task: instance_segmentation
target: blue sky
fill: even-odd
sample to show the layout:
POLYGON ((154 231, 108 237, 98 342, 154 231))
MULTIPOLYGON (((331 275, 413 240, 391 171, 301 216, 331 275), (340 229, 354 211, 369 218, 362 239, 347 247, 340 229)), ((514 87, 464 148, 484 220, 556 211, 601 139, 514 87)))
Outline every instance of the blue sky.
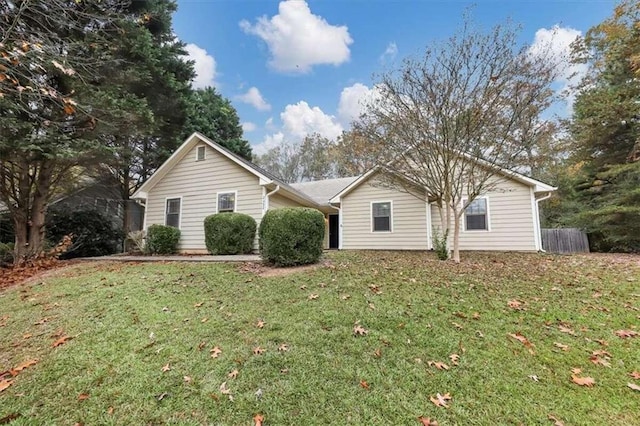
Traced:
MULTIPOLYGON (((179 0, 173 23, 177 36, 186 43, 191 58, 196 61, 197 76, 193 83, 194 87, 215 86, 220 93, 232 101, 238 112, 245 129, 245 138, 251 142, 257 154, 284 141, 298 142, 305 134, 316 132, 332 138, 349 127, 349 122, 359 114, 362 101, 372 94, 377 74, 398 66, 403 57, 418 55, 429 44, 446 39, 461 25, 463 12, 473 3, 464 1, 348 0, 179 0)), ((487 29, 508 19, 522 26, 521 42, 530 44, 549 39, 555 26, 554 47, 559 53, 566 52, 569 42, 613 13, 614 1, 520 1, 478 0, 472 12, 474 22, 487 29)), ((569 82, 568 73, 582 70, 573 68, 558 82, 557 87, 562 88, 569 82)))

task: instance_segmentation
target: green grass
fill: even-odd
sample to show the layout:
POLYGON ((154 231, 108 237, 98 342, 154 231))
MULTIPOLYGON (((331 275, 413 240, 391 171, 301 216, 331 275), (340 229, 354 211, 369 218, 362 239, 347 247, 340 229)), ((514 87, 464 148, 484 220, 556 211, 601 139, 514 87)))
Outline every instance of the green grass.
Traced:
POLYGON ((266 425, 417 425, 419 416, 432 417, 441 425, 554 424, 547 417, 551 413, 568 425, 640 425, 640 392, 627 388, 627 383, 639 383, 628 375, 640 369, 640 337, 623 339, 613 333, 620 329, 640 331, 640 258, 631 256, 556 256, 532 254, 465 254, 461 265, 438 261, 428 253, 341 252, 328 255, 331 266, 265 279, 233 265, 182 263, 134 264, 79 264, 0 293, 0 371, 34 358, 39 362, 17 374, 11 387, 0 393, 0 417, 18 414, 12 424, 196 424, 251 425, 254 414, 262 413, 266 425), (597 382, 591 389, 571 383, 571 368, 580 368, 597 382), (599 348, 611 353, 611 368, 593 364, 588 357, 599 348), (453 396, 448 408, 436 407, 428 398, 447 391, 453 396), (507 334, 519 332, 533 343, 533 351, 507 334), (52 345, 60 332, 74 338, 53 349, 52 345), (429 361, 444 361, 452 368, 445 372, 428 365, 429 361), (523 310, 514 310, 506 304, 514 298, 524 302, 523 310), (352 334, 356 321, 369 332, 362 337, 352 334), (231 391, 233 402, 219 390, 223 381, 231 391), (208 351, 218 345, 223 353, 215 360, 208 351), (453 366, 448 357, 454 353, 460 355, 459 366, 453 366), (576 335, 560 332, 560 323, 572 329, 576 335), (570 346, 566 352, 554 346, 554 341, 570 346), (226 377, 234 368, 240 371, 236 379, 226 377), (263 355, 253 355, 254 347, 266 349, 263 355), (282 342, 288 345, 289 351, 277 351, 282 342), (255 325, 259 319, 267 324, 261 329, 255 325), (595 340, 604 339, 609 345, 603 346, 595 340))

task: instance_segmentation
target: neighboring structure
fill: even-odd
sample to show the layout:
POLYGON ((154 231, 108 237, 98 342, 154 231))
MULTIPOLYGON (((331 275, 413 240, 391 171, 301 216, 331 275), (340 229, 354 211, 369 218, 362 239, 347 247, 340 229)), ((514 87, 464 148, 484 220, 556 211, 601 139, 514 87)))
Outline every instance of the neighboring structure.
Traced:
MULTIPOLYGON (((213 142, 199 133, 193 133, 131 198, 146 200, 145 229, 152 224, 172 225, 181 229, 180 250, 184 252, 206 252, 203 222, 206 216, 220 212, 231 211, 249 214, 259 223, 266 211, 273 208, 302 206, 316 208, 327 216, 326 248, 424 250, 432 249, 433 229, 441 228, 438 209, 430 203, 403 192, 385 187, 378 182, 376 168, 358 177, 288 184, 213 142)), ((460 238, 461 250, 503 250, 536 251, 541 249, 538 202, 550 195, 554 187, 510 171, 497 170, 492 190, 475 200, 465 212, 460 238)))
POLYGON ((80 210, 90 209, 99 211, 111 219, 115 226, 119 229, 123 229, 125 210, 128 210, 129 220, 128 219, 129 229, 126 231, 138 231, 142 229, 144 218, 144 206, 134 200, 123 200, 118 188, 114 185, 110 185, 105 183, 91 183, 72 193, 59 198, 49 204, 48 209, 55 209, 80 210), (128 203, 129 209, 124 208, 124 203, 128 203))

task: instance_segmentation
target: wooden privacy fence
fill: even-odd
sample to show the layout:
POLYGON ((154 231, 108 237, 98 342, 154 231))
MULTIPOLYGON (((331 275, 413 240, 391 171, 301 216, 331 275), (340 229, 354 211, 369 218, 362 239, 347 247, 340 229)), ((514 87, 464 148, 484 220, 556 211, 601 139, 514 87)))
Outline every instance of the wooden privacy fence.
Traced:
POLYGON ((545 251, 553 253, 589 253, 589 245, 586 233, 576 228, 559 228, 557 229, 541 229, 542 246, 545 251))

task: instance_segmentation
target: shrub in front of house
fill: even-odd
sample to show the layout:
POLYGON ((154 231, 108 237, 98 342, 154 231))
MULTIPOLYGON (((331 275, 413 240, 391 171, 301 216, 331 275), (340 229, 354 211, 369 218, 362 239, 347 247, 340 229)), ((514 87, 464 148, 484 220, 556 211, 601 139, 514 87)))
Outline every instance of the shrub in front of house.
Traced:
POLYGON ((281 208, 268 211, 262 219, 259 229, 259 242, 261 258, 266 262, 278 266, 289 266, 309 264, 318 262, 322 254, 325 229, 324 215, 319 210, 308 208, 281 208))
POLYGON ((108 216, 95 209, 74 210, 66 209, 52 209, 48 210, 45 230, 48 243, 52 246, 56 246, 66 236, 71 235, 71 244, 60 254, 59 259, 66 259, 109 255, 117 252, 123 238, 123 233, 108 216))
POLYGON ((244 254, 252 252, 257 226, 256 221, 250 216, 246 214, 229 212, 214 214, 206 217, 204 221, 205 239, 207 250, 214 255, 223 255, 244 254))
POLYGON ((180 230, 174 227, 155 224, 147 228, 146 252, 150 254, 159 254, 164 255, 169 254, 173 254, 177 252, 180 238, 180 230))

